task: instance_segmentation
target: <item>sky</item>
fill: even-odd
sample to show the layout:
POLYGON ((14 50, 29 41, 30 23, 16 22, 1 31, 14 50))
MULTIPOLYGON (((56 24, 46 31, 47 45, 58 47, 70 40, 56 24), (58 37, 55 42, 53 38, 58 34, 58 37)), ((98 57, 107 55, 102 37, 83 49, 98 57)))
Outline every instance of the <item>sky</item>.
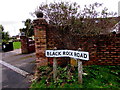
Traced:
MULTIPOLYGON (((24 21, 29 18, 33 20, 33 19, 37 18, 32 16, 31 15, 30 13, 34 12, 39 5, 43 3, 41 2, 47 3, 60 1, 64 1, 73 2, 73 0, 0 0, 0 24, 2 24, 4 28, 4 30, 9 32, 10 36, 18 35, 19 33, 19 29, 25 27, 23 22, 21 21, 24 21)), ((84 5, 88 5, 96 2, 101 3, 103 3, 103 7, 106 7, 110 10, 108 11, 113 11, 118 13, 118 4, 119 0, 74 0, 74 2, 77 2, 82 8, 84 5)))

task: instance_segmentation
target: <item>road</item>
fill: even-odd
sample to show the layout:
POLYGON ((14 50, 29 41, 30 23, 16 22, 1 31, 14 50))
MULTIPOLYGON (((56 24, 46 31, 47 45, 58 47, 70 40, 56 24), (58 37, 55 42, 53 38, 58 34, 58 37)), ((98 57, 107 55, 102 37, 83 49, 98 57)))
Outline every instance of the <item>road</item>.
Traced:
POLYGON ((16 50, 8 52, 4 52, 0 53, 2 56, 2 81, 0 83, 2 84, 2 88, 29 88, 31 83, 30 82, 29 78, 24 75, 20 73, 19 72, 23 71, 29 73, 29 74, 33 74, 34 73, 35 65, 35 53, 27 54, 21 54, 21 50, 20 49, 16 49, 16 50))

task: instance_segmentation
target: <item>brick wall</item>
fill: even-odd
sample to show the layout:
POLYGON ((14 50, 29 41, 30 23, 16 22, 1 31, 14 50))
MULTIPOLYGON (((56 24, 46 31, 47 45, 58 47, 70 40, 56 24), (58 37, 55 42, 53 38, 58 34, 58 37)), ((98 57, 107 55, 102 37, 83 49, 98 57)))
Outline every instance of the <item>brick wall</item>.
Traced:
POLYGON ((89 51, 90 53, 90 60, 86 62, 84 60, 84 65, 93 65, 91 64, 98 65, 120 65, 120 34, 116 34, 118 35, 110 35, 112 36, 108 35, 103 35, 95 37, 94 38, 94 39, 91 38, 87 40, 89 41, 91 39, 91 42, 93 39, 93 43, 91 46, 89 43, 85 43, 89 45, 86 46, 90 49, 86 50, 85 46, 82 48, 86 51, 89 51))
MULTIPOLYGON (((36 56, 36 61, 37 61, 39 65, 45 65, 49 64, 47 63, 48 61, 51 62, 53 58, 46 58, 45 55, 45 50, 48 49, 54 49, 52 48, 57 47, 57 49, 61 49, 78 50, 79 47, 80 49, 81 47, 82 51, 86 51, 90 53, 90 60, 88 61, 83 61, 83 64, 86 65, 120 65, 120 34, 116 34, 104 35, 89 37, 82 37, 81 39, 80 35, 76 35, 70 34, 67 30, 63 32, 63 31, 58 30, 58 28, 57 27, 48 25, 46 21, 43 19, 37 19, 32 23, 34 24, 35 38, 36 56)), ((59 61, 64 63, 70 60, 68 59, 70 58, 59 58, 59 61)))
POLYGON ((61 31, 57 31, 54 26, 54 28, 52 28, 50 27, 47 31, 47 47, 48 49, 52 49, 53 47, 57 47, 59 49, 77 50, 79 49, 77 48, 81 48, 83 50, 81 51, 86 51, 90 53, 90 60, 88 61, 83 61, 83 64, 86 65, 94 65, 92 64, 97 65, 120 65, 120 34, 114 34, 104 35, 88 37, 82 37, 81 39, 80 35, 71 35, 70 37, 68 33, 61 33, 61 31))
POLYGON ((20 36, 21 42, 21 50, 22 54, 26 54, 30 53, 35 52, 35 41, 34 40, 30 41, 28 40, 30 39, 25 36, 20 36))

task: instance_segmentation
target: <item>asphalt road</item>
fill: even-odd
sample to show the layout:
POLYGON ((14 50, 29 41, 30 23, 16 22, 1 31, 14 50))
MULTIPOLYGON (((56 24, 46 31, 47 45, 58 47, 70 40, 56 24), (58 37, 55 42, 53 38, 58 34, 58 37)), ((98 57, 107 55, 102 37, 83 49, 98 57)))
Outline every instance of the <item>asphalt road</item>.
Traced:
MULTIPOLYGON (((21 50, 19 49, 16 50, 8 52, 4 52, 0 54, 2 54, 2 61, 3 61, 16 67, 31 74, 35 73, 34 72, 35 66, 34 60, 35 62, 35 53, 27 54, 21 54, 21 50)), ((3 65, 2 66, 2 81, 0 83, 2 84, 2 88, 29 88, 30 84, 31 84, 29 78, 22 75, 3 65)))

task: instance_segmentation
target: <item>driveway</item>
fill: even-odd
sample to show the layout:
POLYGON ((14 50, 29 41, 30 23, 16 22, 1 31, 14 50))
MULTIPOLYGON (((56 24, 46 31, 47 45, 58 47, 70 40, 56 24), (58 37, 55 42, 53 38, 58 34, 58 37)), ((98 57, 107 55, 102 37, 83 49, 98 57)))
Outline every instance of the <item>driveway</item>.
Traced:
POLYGON ((28 77, 27 77, 23 74, 20 73, 23 72, 31 74, 34 74, 35 65, 34 61, 35 63, 35 53, 27 54, 21 54, 21 50, 20 49, 16 49, 16 50, 8 52, 4 52, 0 53, 2 56, 2 63, 1 61, 2 67, 2 81, 0 83, 2 83, 2 88, 29 88, 29 87, 31 83, 28 81, 30 81, 28 77))

